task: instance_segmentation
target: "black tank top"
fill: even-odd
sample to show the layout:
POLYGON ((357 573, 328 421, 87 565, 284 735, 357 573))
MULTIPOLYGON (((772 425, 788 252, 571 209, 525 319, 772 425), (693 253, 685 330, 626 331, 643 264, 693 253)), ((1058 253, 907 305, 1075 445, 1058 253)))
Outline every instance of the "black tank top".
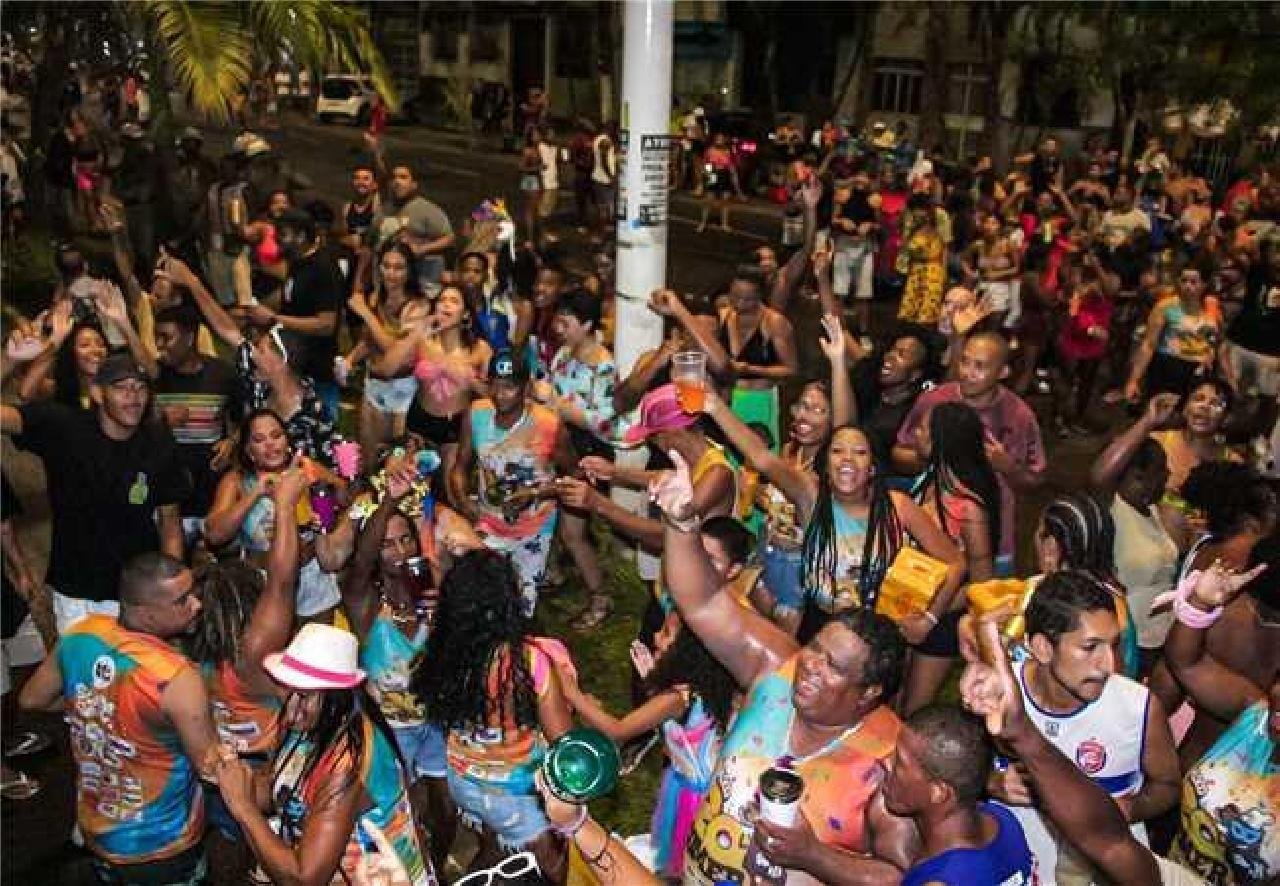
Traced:
POLYGON ((726 317, 721 322, 719 329, 719 340, 731 358, 748 364, 752 366, 774 366, 781 362, 772 342, 764 338, 762 322, 742 346, 741 350, 737 354, 733 353, 730 343, 729 330, 726 317))
POLYGON ((362 208, 353 203, 348 206, 345 216, 346 231, 357 234, 363 234, 372 224, 375 212, 375 202, 370 200, 368 204, 362 208))

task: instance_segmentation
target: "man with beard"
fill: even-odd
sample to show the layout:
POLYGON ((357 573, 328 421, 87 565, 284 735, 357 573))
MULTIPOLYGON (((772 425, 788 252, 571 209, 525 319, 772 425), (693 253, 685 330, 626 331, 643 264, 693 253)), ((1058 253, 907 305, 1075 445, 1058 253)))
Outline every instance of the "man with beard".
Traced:
POLYGON ((45 466, 52 517, 52 537, 48 578, 58 630, 61 635, 77 620, 94 613, 118 615, 118 584, 123 564, 135 555, 158 549, 177 559, 184 551, 178 504, 188 496, 191 481, 181 464, 172 435, 162 425, 149 419, 150 386, 145 370, 128 355, 118 354, 104 359, 90 387, 93 410, 75 409, 53 401, 36 401, 19 408, 0 406, 0 431, 14 435, 15 445, 41 456, 45 466))
POLYGON ((441 208, 421 195, 417 175, 408 164, 400 163, 391 167, 386 196, 379 202, 366 236, 366 245, 370 247, 370 256, 379 254, 386 245, 396 238, 408 245, 418 260, 417 275, 425 293, 432 295, 438 287, 444 268, 444 253, 455 243, 455 235, 448 217, 441 208))
POLYGON ((374 161, 363 161, 356 164, 351 172, 351 199, 342 205, 341 220, 337 241, 349 257, 359 257, 353 273, 355 288, 363 293, 371 287, 371 280, 358 275, 371 271, 372 263, 365 258, 362 251, 380 205, 378 186, 377 165, 382 163, 380 148, 374 161))
POLYGON ((200 777, 211 778, 219 749, 205 685, 194 665, 166 642, 191 631, 201 607, 192 572, 172 556, 151 552, 133 557, 119 575, 120 615, 90 614, 63 633, 60 643, 23 688, 19 703, 27 710, 65 710, 76 771, 78 825, 93 856, 93 866, 99 883, 199 883, 207 877, 207 861, 202 843, 205 822, 200 777))
MULTIPOLYGON (((1040 583, 1026 609, 1026 636, 1031 658, 1013 667, 1030 719, 1042 734, 1084 773, 1110 793, 1130 823, 1134 838, 1146 843, 1145 821, 1163 814, 1177 802, 1180 785, 1178 758, 1163 707, 1145 686, 1115 673, 1117 639, 1121 628, 1111 592, 1086 573, 1067 570, 1051 574, 1040 583)), ((1020 822, 1039 864, 1042 883, 1087 882, 1088 864, 1070 844, 1061 842, 1042 817, 1026 776, 1018 762, 999 761, 987 784, 989 795, 1005 804, 1020 822)))

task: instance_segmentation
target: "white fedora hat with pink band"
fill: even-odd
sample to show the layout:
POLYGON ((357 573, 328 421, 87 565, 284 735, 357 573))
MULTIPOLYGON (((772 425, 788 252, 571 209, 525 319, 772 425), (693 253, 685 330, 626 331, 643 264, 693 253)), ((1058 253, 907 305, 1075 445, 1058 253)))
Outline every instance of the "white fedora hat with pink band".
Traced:
POLYGON ((289 688, 304 690, 353 688, 363 682, 366 675, 358 666, 358 639, 350 632, 330 625, 310 623, 303 626, 291 641, 285 652, 264 655, 263 667, 275 681, 289 688))

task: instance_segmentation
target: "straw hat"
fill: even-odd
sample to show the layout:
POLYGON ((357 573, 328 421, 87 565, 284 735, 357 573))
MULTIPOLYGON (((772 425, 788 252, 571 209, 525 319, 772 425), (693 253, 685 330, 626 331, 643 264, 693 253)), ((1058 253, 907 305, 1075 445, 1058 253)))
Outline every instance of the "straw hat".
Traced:
POLYGON ((264 656, 263 667, 275 681, 288 688, 305 690, 322 689, 342 689, 356 687, 365 680, 365 672, 358 667, 358 641, 353 633, 330 625, 309 622, 301 628, 283 653, 272 653, 264 656))

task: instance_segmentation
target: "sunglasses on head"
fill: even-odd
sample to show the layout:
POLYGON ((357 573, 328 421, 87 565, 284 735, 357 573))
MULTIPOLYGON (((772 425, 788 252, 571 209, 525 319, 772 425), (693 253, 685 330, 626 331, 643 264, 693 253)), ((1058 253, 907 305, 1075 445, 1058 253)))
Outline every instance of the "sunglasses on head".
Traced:
POLYGON ((498 864, 490 868, 473 872, 454 882, 454 886, 490 886, 507 882, 514 882, 519 878, 540 875, 540 869, 532 852, 524 851, 508 857, 498 864))

